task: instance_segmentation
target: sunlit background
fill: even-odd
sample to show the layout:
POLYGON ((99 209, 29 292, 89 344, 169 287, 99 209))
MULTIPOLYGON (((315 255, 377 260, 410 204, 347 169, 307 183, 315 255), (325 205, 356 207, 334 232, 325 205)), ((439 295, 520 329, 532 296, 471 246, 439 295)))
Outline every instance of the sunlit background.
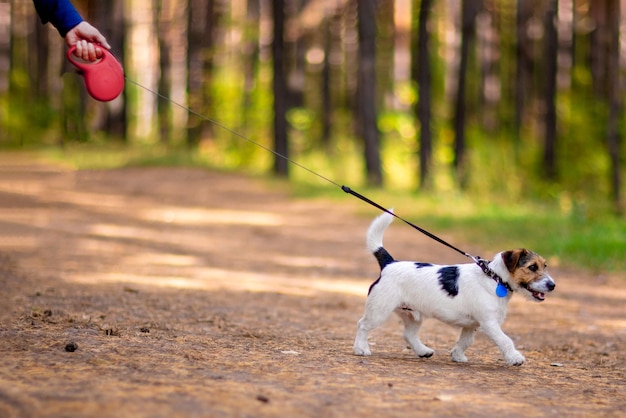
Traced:
POLYGON ((115 56, 122 62, 128 79, 122 96, 110 103, 100 103, 87 96, 80 77, 64 57, 66 46, 52 25, 42 25, 30 0, 0 1, 0 147, 7 149, 41 150, 78 168, 104 168, 130 164, 195 165, 258 175, 276 174, 289 179, 305 195, 333 185, 299 167, 276 168, 277 157, 261 147, 281 150, 286 156, 336 182, 361 187, 371 186, 431 201, 425 206, 406 202, 417 217, 435 207, 438 215, 483 217, 496 212, 500 224, 519 217, 538 226, 568 221, 566 228, 612 237, 609 247, 625 252, 624 205, 623 87, 626 46, 626 1, 401 0, 367 1, 322 0, 296 1, 150 0, 74 1, 81 14, 107 36, 115 56))

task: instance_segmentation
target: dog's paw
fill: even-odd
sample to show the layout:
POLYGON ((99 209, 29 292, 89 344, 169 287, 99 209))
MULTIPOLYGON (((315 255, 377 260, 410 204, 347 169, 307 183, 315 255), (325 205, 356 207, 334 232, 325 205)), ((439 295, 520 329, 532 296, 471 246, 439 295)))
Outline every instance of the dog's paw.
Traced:
POLYGON ((505 360, 508 366, 521 366, 525 361, 525 357, 520 353, 516 351, 512 354, 506 357, 505 360))
POLYGON ((453 350, 451 353, 451 357, 452 361, 459 363, 464 363, 468 362, 468 358, 466 357, 464 353, 456 350, 453 350))
POLYGON ((415 350, 415 354, 416 353, 418 357, 423 358, 428 358, 432 357, 435 352, 435 351, 427 347, 425 347, 419 350, 415 350))
POLYGON ((361 356, 370 356, 371 354, 369 347, 360 347, 356 345, 353 348, 354 354, 361 356))

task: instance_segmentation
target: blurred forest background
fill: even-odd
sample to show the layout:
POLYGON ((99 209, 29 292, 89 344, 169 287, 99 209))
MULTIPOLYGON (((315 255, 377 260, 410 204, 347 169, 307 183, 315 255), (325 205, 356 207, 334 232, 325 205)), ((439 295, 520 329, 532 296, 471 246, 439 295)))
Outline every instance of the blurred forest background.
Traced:
POLYGON ((409 191, 474 193, 512 202, 528 199, 551 200, 570 213, 624 214, 624 72, 626 65, 626 6, 625 0, 167 0, 74 0, 82 16, 104 33, 125 70, 128 82, 123 95, 111 103, 99 103, 88 97, 79 78, 64 57, 66 46, 52 26, 40 24, 31 0, 0 0, 0 143, 3 148, 64 147, 85 143, 185 152, 213 167, 268 173, 314 184, 320 180, 200 116, 204 116, 340 182, 409 191), (168 99, 193 109, 192 114, 168 99))

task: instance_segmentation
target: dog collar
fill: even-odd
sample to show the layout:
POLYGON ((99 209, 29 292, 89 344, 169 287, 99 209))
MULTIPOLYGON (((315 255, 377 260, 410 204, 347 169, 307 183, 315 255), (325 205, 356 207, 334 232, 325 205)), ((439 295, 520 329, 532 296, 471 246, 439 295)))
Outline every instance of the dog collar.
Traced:
POLYGON ((488 266, 488 261, 480 258, 481 257, 473 257, 475 263, 480 267, 484 274, 493 279, 497 283, 496 292, 497 297, 506 297, 509 292, 513 293, 513 290, 509 284, 503 281, 503 279, 494 271, 488 266))

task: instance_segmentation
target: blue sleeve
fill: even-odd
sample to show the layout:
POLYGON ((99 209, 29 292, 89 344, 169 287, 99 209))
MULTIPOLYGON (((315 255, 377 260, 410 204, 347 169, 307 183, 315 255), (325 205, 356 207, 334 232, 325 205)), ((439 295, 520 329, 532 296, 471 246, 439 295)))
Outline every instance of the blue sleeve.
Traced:
POLYGON ((50 22, 58 31, 62 37, 65 37, 66 33, 84 20, 83 19, 74 7, 70 0, 33 0, 37 12, 43 24, 50 22))

